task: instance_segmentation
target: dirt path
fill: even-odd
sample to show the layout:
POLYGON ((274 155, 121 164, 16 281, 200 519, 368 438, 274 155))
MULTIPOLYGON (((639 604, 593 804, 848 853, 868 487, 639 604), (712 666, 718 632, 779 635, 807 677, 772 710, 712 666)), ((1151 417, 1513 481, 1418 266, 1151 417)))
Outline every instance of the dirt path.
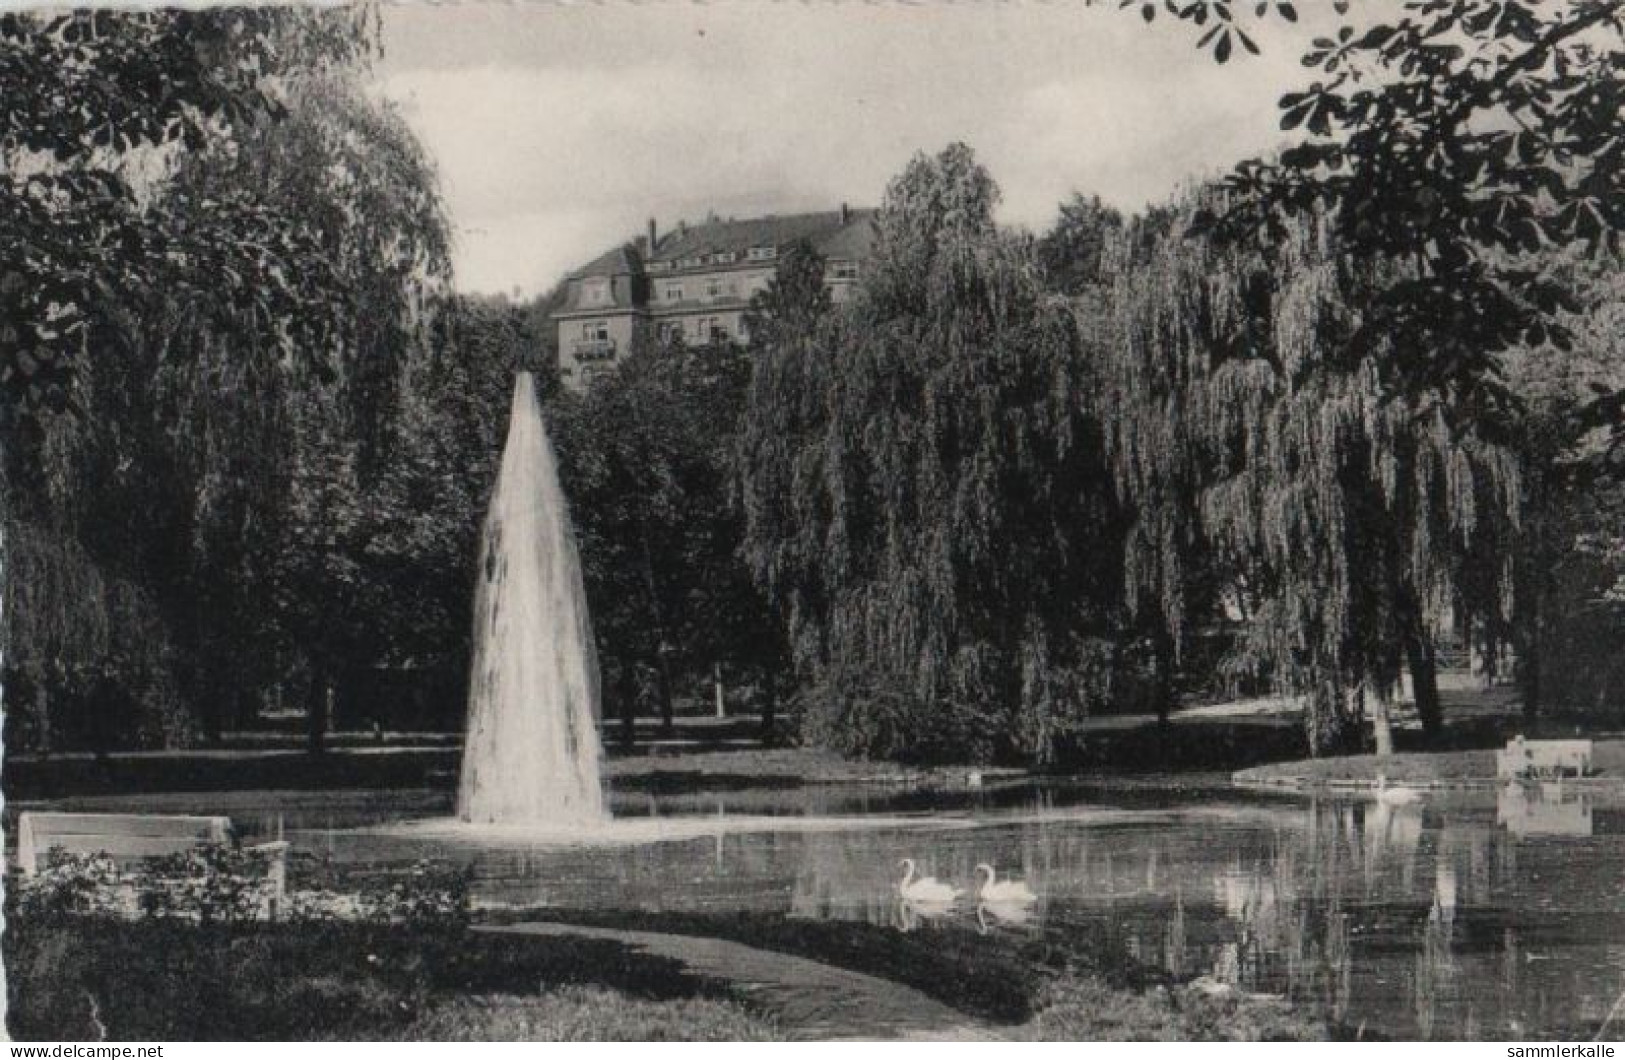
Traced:
POLYGON ((726 983, 777 1020, 789 1038, 801 1040, 876 1039, 897 1040, 994 1040, 1000 1036, 991 1028, 911 988, 884 979, 785 954, 760 949, 721 939, 552 923, 534 922, 479 927, 475 930, 540 937, 574 936, 618 942, 634 949, 681 962, 692 973, 726 983))

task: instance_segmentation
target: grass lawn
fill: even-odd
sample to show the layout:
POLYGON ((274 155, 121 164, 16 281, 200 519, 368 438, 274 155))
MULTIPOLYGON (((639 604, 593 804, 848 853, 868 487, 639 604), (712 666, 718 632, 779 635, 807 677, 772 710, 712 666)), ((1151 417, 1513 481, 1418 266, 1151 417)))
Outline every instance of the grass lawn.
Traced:
MULTIPOLYGON (((457 928, 305 921, 219 925, 70 916, 34 921, 11 914, 4 937, 9 1033, 19 1040, 562 1040, 779 1041, 782 1028, 729 995, 727 984, 692 975, 673 961, 599 939, 510 937, 457 928)), ((715 919, 664 919, 646 926, 737 936, 759 947, 791 952, 913 985, 1019 1040, 1310 1040, 1325 1037, 1326 1028, 1277 1002, 1144 977, 1097 938, 1067 955, 1025 952, 1020 946, 943 947, 941 938, 906 937, 864 925, 715 919)))
POLYGON ((412 1041, 759 1041, 779 1040, 772 1026, 734 1004, 707 998, 649 1001, 604 988, 571 986, 553 989, 534 996, 503 994, 457 998, 437 1006, 410 1023, 389 1028, 385 1040, 412 1041))
MULTIPOLYGON (((1481 749, 1432 752, 1400 753, 1384 757, 1365 755, 1274 763, 1234 773, 1234 779, 1241 784, 1287 784, 1306 787, 1375 785, 1379 772, 1391 783, 1418 786, 1491 786, 1496 780, 1496 750, 1481 749)), ((1607 739, 1594 741, 1593 767, 1597 776, 1580 783, 1612 789, 1625 786, 1625 739, 1607 739)))
POLYGON ((531 941, 488 937, 458 929, 318 922, 202 926, 186 922, 66 917, 37 922, 9 915, 3 940, 11 1036, 23 1040, 360 1040, 564 1038, 580 1040, 716 1040, 777 1038, 773 1024, 735 1003, 723 986, 685 975, 677 965, 594 940, 531 941))
POLYGON ((1187 1041, 1324 1040, 1335 1030, 1280 1001, 1177 982, 1165 972, 1136 962, 1103 931, 1080 930, 1064 944, 1015 936, 981 937, 930 931, 902 934, 882 926, 849 921, 794 920, 767 914, 718 914, 550 910, 513 916, 517 919, 549 918, 597 926, 725 938, 898 982, 993 1026, 996 1031, 1016 1040, 1156 1040, 1187 1041))

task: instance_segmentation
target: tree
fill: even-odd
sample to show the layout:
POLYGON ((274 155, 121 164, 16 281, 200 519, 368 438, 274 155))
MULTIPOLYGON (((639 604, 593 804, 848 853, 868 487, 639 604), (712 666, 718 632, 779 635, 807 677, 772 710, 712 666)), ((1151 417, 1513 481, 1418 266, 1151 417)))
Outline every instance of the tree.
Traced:
POLYGON ((1044 269, 1047 283, 1054 289, 1069 296, 1076 296, 1103 283, 1103 261, 1108 241, 1123 228, 1124 220, 1118 211, 1102 204, 1097 196, 1086 199, 1080 192, 1061 205, 1056 223, 1040 240, 1037 247, 1038 258, 1044 269))
MULTIPOLYGON (((1155 22, 1160 10, 1201 30, 1197 43, 1198 48, 1210 49, 1213 59, 1220 64, 1227 62, 1237 46, 1254 55, 1259 54, 1259 48, 1242 24, 1249 15, 1260 20, 1272 15, 1290 22, 1297 22, 1298 14, 1295 4, 1286 0, 1253 3, 1243 0, 1160 0, 1117 0, 1119 9, 1136 9, 1147 23, 1155 22)), ((1332 10, 1341 15, 1349 11, 1349 0, 1331 0, 1332 10)), ((1090 7, 1103 0, 1085 0, 1090 7)))
POLYGON ((737 556, 742 519, 733 495, 733 465, 750 362, 744 350, 729 344, 693 348, 675 344, 657 349, 641 345, 614 372, 598 379, 581 399, 559 399, 556 418, 562 470, 581 536, 585 579, 601 659, 614 676, 608 683, 621 703, 624 741, 631 741, 637 688, 651 676, 664 727, 672 727, 677 681, 708 678, 716 665, 728 665, 744 677, 763 677, 777 662, 765 648, 762 627, 773 625, 737 556))
POLYGON ((741 451, 747 526, 744 551, 756 580, 788 623, 792 654, 806 689, 805 733, 812 739, 845 751, 896 756, 983 758, 1020 751, 1045 759, 1065 748, 1079 718, 1108 695, 1113 658, 1099 601, 1111 598, 1110 550, 1098 547, 1112 508, 1087 421, 1072 398, 1085 372, 1067 312, 1041 289, 1030 241, 998 233, 991 216, 998 189, 967 147, 955 144, 933 157, 918 156, 890 185, 877 218, 877 246, 852 310, 810 315, 758 354, 741 451))
MULTIPOLYGON (((134 587, 150 618, 121 626, 111 650, 98 649, 94 624, 66 616, 47 625, 79 624, 80 649, 112 660, 139 696, 159 688, 174 709, 212 735, 254 704, 256 692, 282 682, 289 659, 337 650, 387 623, 352 609, 354 581, 324 575, 362 569, 365 495, 403 360, 431 315, 433 287, 445 273, 445 237, 432 177, 404 125, 366 100, 340 61, 360 56, 362 44, 323 36, 358 32, 348 17, 271 13, 245 20, 156 13, 45 21, 28 16, 8 43, 6 73, 24 77, 42 49, 59 48, 77 77, 139 77, 143 61, 186 66, 171 50, 232 67, 219 75, 200 68, 190 92, 250 92, 246 100, 210 100, 210 110, 160 120, 89 91, 84 107, 105 106, 140 128, 155 120, 191 148, 185 156, 167 157, 151 135, 97 147, 92 141, 17 171, 51 178, 4 192, 55 225, 47 235, 22 230, 26 268, 48 268, 67 291, 94 294, 44 311, 71 324, 79 352, 62 362, 63 409, 24 395, 6 452, 8 540, 29 524, 72 540, 59 557, 91 565, 81 579, 134 587), (100 171, 90 197, 28 200, 63 175, 79 181, 100 171), (264 47, 266 80, 237 84, 264 47)), ((8 627, 8 655, 49 668, 67 655, 8 627)), ((164 739, 186 739, 190 725, 166 727, 164 739)), ((78 120, 51 113, 48 98, 38 120, 78 120)))
POLYGON ((825 279, 826 262, 807 240, 800 240, 785 248, 776 271, 765 289, 753 296, 750 311, 746 314, 745 329, 755 350, 769 349, 791 336, 813 329, 833 304, 825 279))
POLYGON ((371 37, 365 11, 225 8, 206 11, 11 13, 0 15, 0 94, 8 103, 0 119, 0 329, 0 377, 7 420, 25 423, 37 408, 68 408, 72 375, 90 347, 112 357, 131 338, 129 301, 162 292, 185 298, 203 311, 251 304, 295 334, 298 350, 322 350, 323 305, 332 289, 312 231, 235 194, 183 205, 153 201, 181 153, 235 139, 283 112, 283 78, 319 65, 349 63, 364 55, 371 37))
POLYGON ((1186 596, 1186 562, 1205 549, 1249 599, 1247 659, 1288 691, 1306 694, 1310 745, 1318 752, 1357 745, 1368 696, 1385 705, 1404 666, 1418 685, 1418 709, 1428 734, 1440 725, 1436 702, 1426 701, 1433 631, 1461 601, 1480 614, 1506 614, 1520 505, 1520 466, 1495 420, 1468 416, 1444 394, 1396 394, 1388 384, 1395 347, 1351 341, 1364 327, 1372 292, 1405 280, 1407 266, 1344 253, 1332 223, 1300 220, 1282 226, 1283 243, 1272 248, 1216 244, 1190 232, 1201 209, 1193 205, 1168 235, 1140 251, 1130 243, 1119 251, 1106 356, 1107 449, 1135 520, 1128 572, 1159 605, 1176 636, 1186 596))

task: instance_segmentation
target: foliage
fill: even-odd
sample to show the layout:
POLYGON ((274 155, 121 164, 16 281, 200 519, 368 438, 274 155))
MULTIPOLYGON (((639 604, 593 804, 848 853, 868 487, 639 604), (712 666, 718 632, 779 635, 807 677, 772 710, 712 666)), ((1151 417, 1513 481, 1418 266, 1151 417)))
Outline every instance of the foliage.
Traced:
POLYGON ((708 678, 713 663, 724 663, 746 678, 779 668, 775 628, 736 553, 743 523, 732 491, 735 450, 750 363, 744 350, 730 345, 691 347, 676 344, 658 349, 640 347, 611 374, 598 378, 582 397, 559 401, 554 411, 562 474, 582 543, 586 587, 601 658, 620 678, 607 684, 623 699, 652 674, 667 712, 674 678, 708 678))
POLYGON ((1112 988, 1094 978, 1069 974, 1054 981, 1044 990, 1035 1017, 1024 1029, 1030 1040, 1069 1041, 1325 1041, 1327 1029, 1293 1011, 1284 1001, 1268 997, 1252 997, 1236 991, 1208 991, 1192 985, 1172 990, 1159 988, 1134 995, 1112 988))
POLYGON ((263 917, 269 898, 270 853, 223 844, 205 844, 173 854, 147 860, 137 870, 125 871, 107 853, 74 854, 57 847, 47 852, 44 867, 34 876, 19 878, 15 911, 20 917, 58 922, 65 916, 128 916, 136 913, 153 918, 179 918, 202 922, 241 922, 263 917))
MULTIPOLYGON (((83 196, 56 194, 34 228, 16 228, 30 268, 69 292, 45 309, 72 338, 72 354, 31 352, 60 366, 67 413, 30 390, 5 459, 7 538, 29 579, 9 582, 6 637, 8 675, 34 687, 32 736, 46 749, 77 738, 49 717, 90 709, 86 689, 110 679, 134 705, 123 723, 100 718, 101 741, 175 744, 251 713, 262 689, 327 681, 336 660, 397 659, 442 635, 421 628, 434 611, 397 598, 413 584, 410 562, 441 570, 462 541, 403 542, 435 495, 419 491, 389 453, 407 418, 401 388, 424 361, 448 268, 448 238, 432 170, 400 116, 369 97, 356 78, 372 32, 359 12, 290 10, 7 15, 3 75, 19 78, 22 125, 3 144, 26 191, 5 190, 22 202, 50 181, 72 179, 83 196), (87 102, 74 113, 54 111, 44 56, 60 59, 87 102), (130 79, 128 99, 101 91, 130 79), (59 137, 50 152, 28 137, 59 137)), ((457 593, 423 579, 442 599, 457 593)))
POLYGON ((987 757, 1020 749, 1043 758, 1055 752, 1074 721, 1109 698, 1109 685, 1096 678, 1094 637, 1109 627, 1110 553, 1102 535, 1113 514, 1086 420, 1070 396, 1083 388, 1084 366, 1065 308, 1048 300, 1038 281, 1030 242, 996 232, 991 215, 998 191, 966 147, 956 144, 933 158, 917 157, 891 185, 877 217, 878 246, 853 309, 787 327, 774 346, 759 353, 741 449, 747 523, 745 554, 758 583, 787 618, 797 670, 809 684, 807 726, 811 737, 848 752, 885 755, 987 757))
POLYGON ((1044 270, 1046 283, 1052 289, 1071 296, 1077 296, 1103 283, 1103 271, 1107 247, 1113 236, 1122 230, 1125 221, 1118 211, 1103 204, 1098 197, 1086 198, 1080 193, 1061 204, 1056 222, 1037 244, 1037 256, 1044 270))
MULTIPOLYGON (((516 983, 547 996, 565 986, 599 984, 625 996, 661 1001, 719 995, 715 986, 687 977, 676 963, 628 953, 616 944, 594 940, 505 938, 464 931, 421 931, 410 925, 327 921, 233 924, 162 920, 123 921, 81 916, 57 925, 8 916, 4 938, 8 1031, 22 1040, 293 1040, 422 1037, 411 1029, 420 1018, 419 1030, 470 1025, 466 998, 515 990, 516 983)), ((603 1033, 625 1025, 611 1018, 603 1033)))
POLYGON ((263 917, 272 895, 269 875, 273 859, 271 852, 219 843, 201 845, 145 862, 132 880, 144 914, 154 918, 177 918, 206 922, 242 922, 263 917))
POLYGON ((1559 320, 1573 336, 1572 351, 1556 352, 1548 346, 1513 348, 1499 359, 1508 385, 1524 407, 1514 438, 1525 467, 1525 518, 1517 560, 1518 621, 1509 627, 1479 620, 1473 630, 1480 651, 1493 656, 1510 641, 1516 650, 1526 715, 1544 709, 1606 715, 1613 710, 1622 676, 1613 646, 1625 629, 1625 480, 1607 430, 1596 426, 1585 410, 1589 398, 1625 389, 1625 351, 1618 340, 1625 300, 1618 260, 1575 262, 1566 281, 1574 290, 1582 309, 1559 320))
POLYGON ((601 988, 569 986, 534 997, 504 994, 454 1000, 432 1010, 394 1035, 398 1041, 625 1041, 739 1042, 783 1040, 774 1025, 728 1000, 699 998, 651 1002, 601 988))
POLYGON ((1457 389, 1490 412, 1505 401, 1490 358, 1520 340, 1569 347, 1570 337, 1553 316, 1570 298, 1535 252, 1576 243, 1617 245, 1622 117, 1619 70, 1625 7, 1617 0, 1578 0, 1535 5, 1483 0, 1407 2, 1404 17, 1358 32, 1351 25, 1315 42, 1303 63, 1325 77, 1281 100, 1283 129, 1303 131, 1303 139, 1273 162, 1245 162, 1227 182, 1240 201, 1225 221, 1231 229, 1276 223, 1281 214, 1326 209, 1347 252, 1375 260, 1402 261, 1410 267, 1372 295, 1351 341, 1357 350, 1389 344, 1395 348, 1389 381, 1416 388, 1457 389))
POLYGON ((1430 630, 1461 599, 1481 615, 1510 613, 1510 558, 1520 514, 1519 463, 1490 416, 1469 416, 1449 394, 1395 392, 1389 385, 1401 345, 1362 340, 1370 291, 1405 281, 1409 267, 1353 255, 1341 246, 1330 219, 1299 219, 1283 227, 1280 244, 1266 250, 1212 245, 1182 223, 1147 248, 1121 248, 1105 357, 1107 448, 1122 491, 1135 513, 1127 568, 1131 594, 1146 594, 1177 637, 1186 603, 1188 557, 1205 547, 1232 582, 1234 599, 1248 619, 1247 654, 1257 668, 1286 689, 1311 695, 1307 718, 1312 746, 1321 750, 1357 743, 1365 695, 1391 696, 1408 648, 1426 645, 1430 630))
POLYGON ((59 847, 46 852, 44 864, 35 875, 15 877, 13 883, 15 908, 19 916, 34 921, 56 922, 69 915, 118 915, 126 911, 129 905, 124 876, 111 856, 102 853, 72 854, 59 847))
POLYGON ((297 920, 351 919, 381 924, 409 924, 422 931, 462 929, 469 922, 469 874, 466 868, 422 859, 403 871, 366 874, 357 879, 338 878, 326 886, 296 890, 290 895, 291 915, 297 920))
POLYGON ((753 296, 745 327, 753 349, 770 349, 788 336, 810 328, 830 309, 832 302, 825 278, 826 262, 807 240, 801 240, 785 248, 775 272, 765 289, 753 296))
POLYGON ((354 62, 364 56, 369 38, 364 11, 245 8, 188 11, 9 13, 0 18, 0 94, 8 101, 0 123, 0 311, 0 376, 8 425, 40 408, 69 407, 74 370, 91 349, 110 357, 140 338, 129 330, 128 300, 170 295, 206 314, 251 310, 261 321, 276 321, 301 357, 326 350, 330 300, 343 289, 332 285, 315 230, 247 196, 227 193, 190 203, 165 202, 159 192, 181 153, 234 142, 242 133, 283 114, 285 78, 318 64, 354 62))

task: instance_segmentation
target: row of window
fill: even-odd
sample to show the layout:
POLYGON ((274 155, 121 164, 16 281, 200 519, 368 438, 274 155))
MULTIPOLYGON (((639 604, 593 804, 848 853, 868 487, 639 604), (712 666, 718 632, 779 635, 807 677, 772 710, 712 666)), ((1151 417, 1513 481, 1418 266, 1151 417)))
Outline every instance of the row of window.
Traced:
POLYGON ((651 261, 647 267, 652 271, 669 271, 673 269, 693 268, 711 264, 730 264, 745 260, 753 262, 774 261, 777 256, 777 246, 759 246, 749 248, 745 251, 719 251, 685 256, 671 261, 651 261))
POLYGON ((714 277, 686 283, 679 281, 668 281, 657 289, 657 300, 668 302, 683 302, 689 295, 692 290, 706 300, 713 301, 724 298, 750 297, 767 288, 768 281, 766 277, 755 277, 745 280, 735 277, 714 277))
MULTIPOLYGON (((690 342, 726 341, 732 336, 727 319, 711 316, 690 318, 687 322, 680 320, 662 321, 657 324, 657 334, 660 339, 668 342, 680 337, 690 342)), ((586 343, 610 343, 609 325, 607 321, 582 322, 581 329, 581 342, 586 343)))
MULTIPOLYGON (((741 296, 741 281, 737 278, 714 277, 701 280, 690 280, 687 285, 682 281, 669 281, 661 285, 657 292, 657 300, 668 302, 682 302, 689 290, 697 288, 706 300, 716 300, 724 297, 737 298, 741 296)), ((613 303, 611 284, 608 279, 589 279, 582 282, 580 304, 584 306, 609 305, 613 303)), ((831 280, 855 280, 858 276, 858 266, 851 262, 838 262, 828 266, 827 277, 831 280)), ((763 277, 753 277, 744 283, 743 296, 748 298, 765 289, 768 281, 763 277)))
POLYGON ((690 343, 724 342, 732 338, 727 320, 716 317, 696 317, 688 320, 660 321, 657 326, 657 336, 659 341, 669 343, 680 338, 690 343))

